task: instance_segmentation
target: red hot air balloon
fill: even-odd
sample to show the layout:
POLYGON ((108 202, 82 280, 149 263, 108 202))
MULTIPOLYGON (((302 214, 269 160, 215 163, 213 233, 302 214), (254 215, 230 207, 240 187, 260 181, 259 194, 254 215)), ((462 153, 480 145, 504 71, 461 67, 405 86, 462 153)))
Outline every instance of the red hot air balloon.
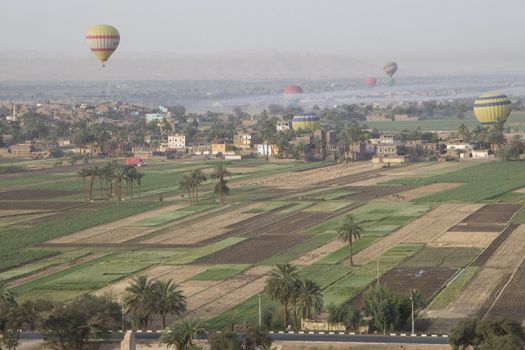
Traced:
POLYGON ((377 79, 374 77, 368 77, 365 81, 365 85, 370 88, 375 87, 377 83, 377 79))
POLYGON ((299 86, 297 85, 287 85, 284 90, 284 94, 299 94, 303 93, 303 89, 299 86))

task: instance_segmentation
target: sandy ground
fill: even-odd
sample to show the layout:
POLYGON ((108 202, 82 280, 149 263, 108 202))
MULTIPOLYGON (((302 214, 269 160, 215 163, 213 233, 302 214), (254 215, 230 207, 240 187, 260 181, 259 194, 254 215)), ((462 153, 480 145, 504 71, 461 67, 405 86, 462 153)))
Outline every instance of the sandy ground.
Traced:
POLYGON ((363 265, 378 258, 381 255, 397 244, 402 243, 425 243, 446 232, 446 230, 460 221, 469 214, 480 207, 477 205, 443 204, 419 218, 411 222, 361 251, 354 256, 354 263, 358 265, 363 265))
MULTIPOLYGON (((523 252, 525 248, 525 225, 520 225, 498 248, 484 266, 479 271, 461 293, 445 310, 441 310, 430 312, 424 316, 435 319, 459 319, 476 316, 483 316, 478 314, 486 312, 499 288, 507 282, 512 274, 520 265, 523 259, 523 252)), ((437 320, 435 327, 440 327, 439 320, 437 320)))
POLYGON ((462 221, 466 217, 483 206, 480 204, 466 204, 446 203, 440 205, 419 218, 413 221, 399 230, 407 230, 411 232, 404 241, 404 243, 421 243, 426 244, 431 242, 438 238, 443 234, 451 227, 462 221))
POLYGON ((387 199, 397 200, 410 201, 417 198, 452 189, 460 185, 461 184, 455 183, 437 183, 423 186, 410 190, 399 193, 395 195, 388 196, 387 199))
POLYGON ((469 232, 454 231, 450 232, 447 232, 442 235, 436 239, 432 242, 427 245, 433 247, 439 247, 478 248, 487 248, 492 242, 499 234, 499 232, 469 232))
POLYGON ((375 169, 372 163, 368 162, 354 162, 350 163, 343 163, 311 170, 304 171, 299 173, 295 172, 288 172, 259 179, 254 179, 237 182, 231 186, 233 187, 254 186, 271 186, 294 187, 301 187, 311 185, 323 181, 330 180, 345 176, 357 174, 361 172, 368 171, 375 169))
POLYGON ((222 234, 228 231, 226 227, 233 224, 260 214, 261 213, 244 213, 249 210, 261 206, 261 203, 252 203, 232 210, 188 226, 184 227, 175 227, 164 234, 157 236, 143 242, 145 243, 152 244, 193 244, 222 234))
MULTIPOLYGON (((150 217, 174 211, 183 207, 187 206, 187 203, 179 203, 162 208, 149 211, 132 216, 106 224, 101 225, 77 232, 73 234, 61 237, 47 242, 50 243, 73 243, 91 238, 98 235, 102 235, 104 236, 109 232, 121 228, 125 226, 129 226, 138 221, 140 221, 150 217)), ((144 231, 152 230, 152 228, 144 227, 144 231)), ((106 239, 105 241, 96 241, 99 243, 109 243, 106 239)), ((158 228, 153 229, 157 230, 158 228)))
POLYGON ((192 295, 186 292, 188 287, 196 288, 198 284, 193 282, 205 282, 200 284, 201 287, 205 286, 209 281, 187 281, 191 283, 183 283, 181 286, 185 294, 188 295, 188 309, 192 311, 188 314, 192 317, 203 319, 209 319, 229 309, 264 289, 266 279, 266 275, 271 269, 271 267, 262 266, 258 266, 247 270, 229 279, 223 281, 215 282, 216 284, 204 288, 192 295))
MULTIPOLYGON (((177 283, 182 285, 187 280, 209 268, 209 266, 203 265, 183 265, 185 266, 178 265, 176 266, 166 265, 164 266, 156 266, 140 273, 137 275, 145 275, 151 279, 172 279, 177 283)), ((113 297, 117 299, 123 294, 126 288, 131 282, 133 278, 127 278, 95 291, 94 294, 99 295, 105 295, 113 297)))
POLYGON ((352 185, 357 186, 369 186, 376 185, 380 183, 392 180, 414 176, 418 176, 433 175, 446 172, 455 170, 454 167, 458 165, 458 163, 452 162, 437 162, 427 166, 415 167, 409 166, 397 169, 391 169, 382 173, 383 176, 369 179, 353 183, 352 185))

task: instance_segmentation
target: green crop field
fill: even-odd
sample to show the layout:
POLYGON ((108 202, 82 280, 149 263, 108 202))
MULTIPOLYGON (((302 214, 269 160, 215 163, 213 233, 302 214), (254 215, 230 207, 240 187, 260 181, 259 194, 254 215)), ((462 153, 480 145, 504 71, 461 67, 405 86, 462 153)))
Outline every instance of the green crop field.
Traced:
POLYGON ((425 247, 416 254, 403 262, 400 266, 407 267, 464 267, 480 253, 480 248, 445 248, 425 247))
POLYGON ((473 202, 489 200, 505 193, 525 186, 525 167, 519 162, 515 162, 493 161, 494 162, 481 163, 462 169, 435 176, 419 177, 393 180, 388 183, 408 185, 426 185, 434 183, 461 183, 459 187, 416 199, 415 202, 473 202))
POLYGON ((192 280, 216 280, 220 281, 234 276, 252 266, 248 264, 229 264, 225 265, 221 264, 212 267, 203 272, 196 275, 192 277, 192 280))

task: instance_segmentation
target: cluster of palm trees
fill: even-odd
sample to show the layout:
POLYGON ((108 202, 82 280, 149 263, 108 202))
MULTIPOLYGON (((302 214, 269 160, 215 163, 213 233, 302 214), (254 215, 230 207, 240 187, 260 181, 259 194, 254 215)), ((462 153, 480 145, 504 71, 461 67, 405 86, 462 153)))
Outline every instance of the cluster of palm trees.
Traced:
POLYGON ((123 165, 114 160, 101 167, 95 165, 79 170, 77 175, 83 179, 84 191, 84 196, 86 201, 92 201, 95 183, 98 183, 100 192, 100 198, 104 199, 108 199, 114 196, 120 201, 124 195, 133 198, 134 194, 134 184, 136 183, 138 187, 138 196, 140 199, 141 191, 141 184, 144 173, 140 172, 133 166, 123 165), (122 189, 123 181, 125 183, 124 194, 122 189))
MULTIPOLYGON (((188 197, 192 204, 197 204, 199 200, 199 187, 207 181, 208 179, 201 169, 194 169, 189 173, 184 175, 182 179, 179 182, 179 189, 188 192, 188 197)), ((214 193, 219 195, 221 204, 224 203, 225 195, 229 194, 229 189, 226 178, 232 176, 231 172, 225 168, 223 164, 218 164, 213 170, 210 176, 211 180, 215 181, 214 193)))
POLYGON ((284 329, 288 328, 289 322, 289 312, 292 311, 295 328, 299 327, 298 314, 304 319, 311 319, 314 315, 318 314, 322 311, 324 302, 323 301, 322 291, 319 285, 315 282, 309 279, 301 279, 299 275, 296 267, 290 264, 277 264, 270 272, 266 282, 265 291, 271 300, 277 301, 283 305, 283 317, 284 329))
POLYGON ((133 322, 141 329, 146 329, 152 320, 157 315, 160 317, 163 329, 166 328, 166 319, 167 315, 172 315, 179 316, 185 313, 187 309, 187 302, 185 297, 177 284, 172 280, 159 280, 153 281, 148 279, 147 276, 141 275, 133 279, 129 286, 126 289, 126 293, 123 299, 124 312, 132 317, 133 322))
POLYGON ((208 180, 206 176, 201 169, 193 169, 189 174, 185 174, 179 182, 179 189, 187 191, 188 195, 188 198, 192 204, 197 204, 198 202, 199 187, 208 180))

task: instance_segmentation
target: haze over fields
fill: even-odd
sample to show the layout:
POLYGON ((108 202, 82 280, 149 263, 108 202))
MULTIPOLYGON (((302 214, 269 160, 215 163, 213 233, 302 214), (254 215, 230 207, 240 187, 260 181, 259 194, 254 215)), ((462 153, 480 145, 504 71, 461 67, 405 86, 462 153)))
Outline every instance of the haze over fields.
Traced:
POLYGON ((425 75, 451 75, 499 73, 525 73, 521 64, 525 58, 525 49, 519 44, 523 31, 522 2, 518 0, 499 1, 497 6, 491 1, 424 1, 410 0, 388 1, 276 1, 208 0, 196 2, 174 1, 93 1, 73 4, 66 0, 36 1, 2 1, 0 8, 3 18, 0 24, 0 32, 11 34, 0 37, 0 80, 89 80, 112 79, 116 80, 165 79, 291 79, 348 78, 379 74, 383 63, 389 60, 403 62, 401 73, 406 76, 425 75), (105 70, 101 70, 86 47, 84 33, 93 23, 111 23, 121 31, 121 42, 118 50, 105 70))

